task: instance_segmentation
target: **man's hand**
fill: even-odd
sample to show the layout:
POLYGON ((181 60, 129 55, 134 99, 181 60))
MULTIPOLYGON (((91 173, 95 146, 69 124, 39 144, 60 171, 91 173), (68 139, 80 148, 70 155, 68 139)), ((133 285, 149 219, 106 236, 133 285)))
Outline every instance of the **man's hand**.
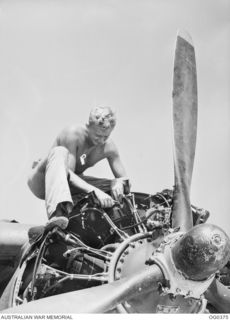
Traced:
POLYGON ((112 181, 111 190, 113 196, 115 200, 120 201, 118 200, 122 200, 121 199, 124 194, 124 178, 117 178, 112 181))
POLYGON ((37 160, 33 161, 32 165, 32 169, 34 169, 42 159, 40 158, 37 160))
POLYGON ((92 191, 94 191, 100 203, 103 208, 108 208, 113 206, 114 204, 114 200, 107 194, 99 189, 96 188, 92 191))

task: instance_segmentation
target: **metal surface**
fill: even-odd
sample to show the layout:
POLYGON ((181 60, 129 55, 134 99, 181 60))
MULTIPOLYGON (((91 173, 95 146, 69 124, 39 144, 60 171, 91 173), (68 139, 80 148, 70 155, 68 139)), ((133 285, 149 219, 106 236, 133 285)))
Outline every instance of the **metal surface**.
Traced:
POLYGON ((1 313, 15 313, 19 314, 26 313, 34 313, 34 309, 38 313, 101 313, 106 312, 116 307, 120 303, 127 299, 127 297, 131 298, 138 294, 147 292, 157 287, 159 281, 163 281, 162 271, 156 266, 147 267, 138 273, 106 285, 91 288, 73 292, 58 295, 31 302, 27 304, 5 310, 1 313))
POLYGON ((23 246, 28 240, 28 232, 31 227, 30 225, 25 225, 17 223, 0 222, 0 275, 1 273, 0 282, 0 294, 1 294, 5 286, 12 276, 14 271, 15 271, 20 259, 21 255, 21 250, 23 246))
POLYGON ((176 268, 180 270, 186 278, 198 281, 204 280, 222 268, 228 262, 230 255, 230 241, 226 233, 220 228, 214 225, 208 224, 202 224, 193 228, 180 239, 175 245, 172 250, 173 258, 176 268))
POLYGON ((215 279, 205 294, 205 297, 212 306, 212 309, 215 308, 212 312, 217 313, 217 311, 221 313, 230 313, 230 290, 216 279, 215 279))
MULTIPOLYGON (((151 233, 147 233, 143 234, 140 234, 130 237, 130 241, 127 241, 118 247, 118 248, 114 254, 109 267, 109 282, 112 282, 124 278, 141 271, 146 267, 146 262, 151 256, 153 252, 159 245, 159 241, 152 241, 151 237, 151 233)), ((154 303, 153 305, 154 294, 157 290, 157 286, 150 291, 142 294, 141 291, 134 299, 134 301, 131 301, 129 296, 122 304, 117 306, 118 313, 147 313, 154 312, 154 303)))
POLYGON ((192 226, 192 218, 190 200, 190 190, 192 175, 195 152, 197 125, 197 79, 196 72, 195 53, 191 38, 188 34, 179 32, 177 38, 174 65, 173 88, 173 118, 174 140, 174 173, 175 177, 174 196, 172 220, 172 226, 181 228, 180 230, 184 232, 188 231, 192 226))
MULTIPOLYGON (((187 313, 197 313, 201 308, 202 302, 203 301, 191 298, 185 300, 183 296, 175 296, 171 298, 172 295, 167 294, 161 295, 161 290, 157 287, 152 287, 150 291, 142 293, 141 291, 133 298, 129 297, 120 305, 116 307, 119 313, 187 313)), ((146 267, 146 263, 152 256, 152 254, 159 250, 159 243, 158 239, 154 241, 149 241, 151 238, 141 239, 142 240, 137 239, 129 244, 118 258, 117 262, 113 271, 114 275, 111 280, 112 281, 123 278, 141 271, 146 267)))

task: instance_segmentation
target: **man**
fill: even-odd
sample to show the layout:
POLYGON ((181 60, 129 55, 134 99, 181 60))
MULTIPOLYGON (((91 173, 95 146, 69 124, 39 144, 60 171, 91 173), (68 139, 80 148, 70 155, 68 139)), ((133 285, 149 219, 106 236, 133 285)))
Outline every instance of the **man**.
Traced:
POLYGON ((102 207, 112 207, 114 203, 113 197, 117 201, 124 191, 124 180, 126 176, 125 170, 120 158, 118 150, 111 138, 110 135, 116 124, 116 119, 114 111, 109 107, 96 107, 91 110, 88 123, 82 126, 70 126, 64 129, 57 137, 47 157, 34 163, 31 173, 28 180, 28 184, 31 190, 38 198, 46 200, 46 205, 49 221, 46 227, 49 229, 54 226, 58 226, 65 230, 68 224, 68 215, 71 211, 73 206, 72 194, 87 193, 94 191, 102 207), (83 175, 85 170, 103 159, 107 159, 114 176, 115 180, 93 178, 83 175), (107 193, 110 189, 113 198, 107 193))

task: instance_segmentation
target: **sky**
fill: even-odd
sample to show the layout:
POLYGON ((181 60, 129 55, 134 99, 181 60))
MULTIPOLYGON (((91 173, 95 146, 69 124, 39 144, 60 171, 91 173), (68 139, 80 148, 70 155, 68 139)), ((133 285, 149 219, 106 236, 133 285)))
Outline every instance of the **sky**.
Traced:
MULTIPOLYGON (((110 105, 116 109, 118 122, 112 136, 118 147, 132 184, 132 191, 154 193, 173 186, 172 123, 172 89, 173 63, 176 37, 178 29, 186 30, 191 35, 195 47, 198 79, 198 127, 196 152, 191 192, 191 203, 210 211, 211 215, 209 222, 219 225, 230 235, 230 205, 229 201, 230 185, 230 148, 229 144, 230 132, 230 16, 230 0, 98 0, 18 0, 0 1, 0 202, 0 219, 15 219, 21 223, 36 224, 46 223, 47 219, 44 202, 36 198, 27 187, 27 177, 33 160, 45 156, 58 133, 68 124, 81 124, 86 122, 91 108, 96 105, 110 105)), ((107 161, 103 161, 85 173, 103 177, 112 177, 107 161)))

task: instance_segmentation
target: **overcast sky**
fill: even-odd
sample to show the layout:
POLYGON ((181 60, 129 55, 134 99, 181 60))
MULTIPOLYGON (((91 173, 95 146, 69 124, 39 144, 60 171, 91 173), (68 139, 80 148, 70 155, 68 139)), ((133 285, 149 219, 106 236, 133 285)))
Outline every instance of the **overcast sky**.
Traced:
MULTIPOLYGON (((185 29, 191 34, 195 46, 198 72, 198 96, 199 104, 197 145, 192 185, 191 202, 211 211, 210 222, 217 224, 230 234, 230 206, 229 202, 230 186, 230 148, 229 144, 230 130, 230 0, 103 0, 7 1, 1 0, 0 5, 0 193, 1 218, 15 219, 24 223, 43 223, 47 220, 44 202, 36 198, 27 187, 26 180, 32 161, 37 158, 45 156, 57 133, 66 125, 86 122, 90 108, 97 104, 109 104, 117 110, 118 124, 112 135, 119 149, 133 186, 133 191, 153 193, 173 186, 172 130, 172 74, 176 35, 178 29, 185 29)), ((106 162, 101 162, 87 173, 99 176, 112 176, 106 162)))

